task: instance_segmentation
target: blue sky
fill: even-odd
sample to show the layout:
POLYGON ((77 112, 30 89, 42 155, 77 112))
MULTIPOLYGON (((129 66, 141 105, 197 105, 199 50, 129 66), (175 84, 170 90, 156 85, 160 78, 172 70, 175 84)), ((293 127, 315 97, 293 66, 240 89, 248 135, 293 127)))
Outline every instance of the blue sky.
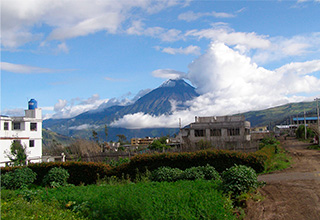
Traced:
POLYGON ((149 0, 129 1, 72 0, 68 1, 42 0, 2 0, 1 8, 1 114, 14 115, 22 114, 29 99, 35 98, 42 109, 45 118, 71 117, 88 110, 97 108, 102 104, 128 104, 147 92, 157 87, 170 78, 183 78, 196 87, 201 96, 189 103, 189 108, 182 112, 174 112, 172 117, 162 116, 157 117, 143 114, 129 115, 113 124, 128 127, 134 122, 144 119, 160 124, 180 118, 193 120, 194 115, 220 115, 265 108, 291 102, 311 100, 320 94, 320 1, 208 1, 174 0, 153 1, 149 0))

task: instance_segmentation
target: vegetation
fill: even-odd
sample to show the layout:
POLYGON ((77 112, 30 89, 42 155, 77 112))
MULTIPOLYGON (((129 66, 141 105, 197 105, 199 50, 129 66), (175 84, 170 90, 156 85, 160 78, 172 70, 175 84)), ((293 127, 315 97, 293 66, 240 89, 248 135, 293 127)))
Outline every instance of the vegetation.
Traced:
POLYGON ((27 187, 35 181, 36 179, 37 174, 27 167, 22 167, 24 168, 15 169, 14 171, 1 175, 1 185, 7 189, 14 189, 25 188, 27 187))
POLYGON ((62 207, 61 204, 53 199, 51 201, 47 201, 37 198, 29 200, 27 196, 20 195, 16 192, 9 190, 5 190, 1 189, 1 219, 11 220, 22 219, 28 220, 37 219, 43 219, 66 220, 82 220, 87 218, 82 217, 77 213, 76 213, 71 210, 62 207))
POLYGON ((221 175, 223 182, 223 188, 226 193, 230 193, 233 195, 240 195, 240 194, 249 192, 251 190, 256 190, 260 184, 258 180, 257 179, 257 175, 255 171, 252 168, 241 165, 234 165, 234 166, 230 168, 225 170, 221 175))
POLYGON ((10 152, 6 152, 7 157, 8 157, 15 167, 16 166, 25 165, 26 163, 27 156, 26 147, 22 145, 19 141, 13 141, 10 147, 10 152))
POLYGON ((63 186, 67 184, 67 180, 69 177, 70 176, 67 170, 60 167, 55 167, 51 169, 50 169, 48 173, 44 176, 43 181, 43 185, 45 186, 56 187, 63 186))
MULTIPOLYGON (((236 214, 244 215, 239 206, 239 201, 247 200, 255 190, 262 184, 258 182, 255 167, 262 173, 263 169, 279 168, 279 166, 270 165, 286 154, 275 139, 270 138, 263 140, 259 151, 253 154, 246 154, 226 151, 208 150, 190 153, 168 154, 140 155, 129 160, 124 159, 110 164, 89 163, 77 162, 30 164, 28 169, 37 173, 36 185, 43 182, 48 186, 55 187, 59 185, 59 189, 38 187, 31 189, 24 187, 14 187, 15 191, 2 190, 1 214, 4 219, 120 219, 236 219, 236 214), (134 176, 129 172, 122 172, 119 177, 113 176, 121 171, 129 171, 135 167, 134 176), (79 186, 64 186, 68 178, 68 182, 79 186), (175 166, 167 167, 162 164, 171 164, 175 166), (145 165, 144 169, 137 170, 145 165), (149 172, 149 167, 154 168, 149 172)), ((5 175, 10 176, 22 169, 15 167, 1 168, 3 181, 5 175)), ((28 181, 24 186, 34 187, 28 181)), ((22 178, 21 182, 27 178, 22 178)))
POLYGON ((296 138, 301 139, 309 139, 314 137, 315 135, 314 131, 312 130, 311 130, 308 126, 306 130, 307 136, 306 138, 305 135, 305 127, 304 125, 300 125, 296 131, 296 138))
POLYGON ((84 186, 76 187, 63 187, 58 190, 54 189, 50 189, 39 192, 39 197, 45 201, 52 201, 56 200, 63 206, 90 219, 236 219, 232 212, 233 209, 231 201, 225 197, 218 189, 218 185, 214 182, 202 180, 191 181, 165 182, 160 183, 154 182, 142 182, 135 184, 99 185, 84 186))

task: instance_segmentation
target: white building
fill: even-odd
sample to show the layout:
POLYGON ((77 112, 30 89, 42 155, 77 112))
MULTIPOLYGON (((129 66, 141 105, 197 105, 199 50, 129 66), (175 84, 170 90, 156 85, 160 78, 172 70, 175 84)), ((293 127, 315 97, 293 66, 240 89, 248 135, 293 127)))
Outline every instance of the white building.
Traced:
POLYGON ((14 117, 0 116, 0 166, 5 166, 6 163, 10 163, 10 160, 7 155, 10 151, 11 144, 15 141, 21 142, 22 146, 26 147, 27 157, 27 161, 34 163, 38 162, 42 162, 42 112, 40 108, 37 108, 37 103, 33 98, 28 103, 29 105, 28 110, 25 110, 25 116, 19 117, 14 117))

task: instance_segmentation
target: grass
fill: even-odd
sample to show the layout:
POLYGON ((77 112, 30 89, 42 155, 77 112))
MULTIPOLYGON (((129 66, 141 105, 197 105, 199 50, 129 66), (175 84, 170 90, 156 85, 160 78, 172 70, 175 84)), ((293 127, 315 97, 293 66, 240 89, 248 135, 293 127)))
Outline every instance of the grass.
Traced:
POLYGON ((283 148, 279 147, 278 148, 278 153, 275 153, 272 158, 266 161, 265 164, 265 169, 263 173, 268 173, 273 172, 278 170, 282 170, 287 168, 290 167, 292 159, 283 148))
POLYGON ((56 199, 63 206, 80 213, 89 219, 189 219, 235 219, 233 212, 232 202, 224 196, 218 189, 218 185, 215 181, 197 180, 195 181, 181 181, 169 183, 167 182, 146 182, 112 185, 97 185, 74 187, 63 187, 58 190, 54 189, 50 189, 41 195, 43 199, 48 200, 56 199))
POLYGON ((320 150, 320 146, 316 145, 312 145, 307 148, 309 149, 316 150, 320 150))
POLYGON ((78 214, 66 209, 60 207, 60 205, 58 202, 54 201, 47 202, 40 199, 29 200, 24 198, 22 195, 17 195, 15 191, 7 190, 1 190, 1 219, 12 220, 16 220, 23 219, 28 220, 35 219, 44 220, 42 219, 49 220, 81 220, 87 218, 82 217, 78 214))

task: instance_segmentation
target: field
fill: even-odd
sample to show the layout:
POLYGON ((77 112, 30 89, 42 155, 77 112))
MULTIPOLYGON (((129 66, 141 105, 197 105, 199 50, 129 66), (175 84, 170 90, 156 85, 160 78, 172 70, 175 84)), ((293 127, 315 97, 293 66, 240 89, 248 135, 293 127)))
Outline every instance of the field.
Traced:
MULTIPOLYGON (((255 171, 251 168, 242 165, 236 166, 219 173, 212 167, 208 165, 204 167, 193 167, 180 171, 175 168, 161 169, 157 172, 145 173, 135 176, 135 179, 129 178, 110 176, 98 180, 96 184, 84 185, 60 184, 52 181, 49 186, 30 185, 16 189, 1 189, 1 219, 240 219, 244 217, 244 205, 246 200, 255 196, 256 189, 261 185, 258 181, 255 171), (155 181, 154 175, 163 175, 155 181), (206 177, 209 171, 210 178, 206 177), (202 172, 208 172, 205 176, 202 172)), ((265 172, 281 168, 271 165, 283 160, 287 161, 284 151, 280 150, 266 161, 265 172)), ((264 151, 274 151, 274 145, 265 146, 264 151)))

